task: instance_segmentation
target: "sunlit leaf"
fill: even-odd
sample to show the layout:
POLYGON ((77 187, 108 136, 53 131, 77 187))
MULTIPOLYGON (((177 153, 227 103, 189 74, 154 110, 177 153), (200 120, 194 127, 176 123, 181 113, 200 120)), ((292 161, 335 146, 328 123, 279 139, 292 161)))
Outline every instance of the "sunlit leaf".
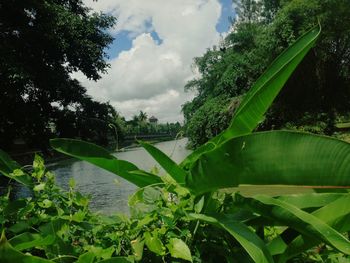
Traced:
POLYGON ((177 258, 183 259, 188 261, 192 262, 192 258, 190 250, 185 242, 180 239, 176 238, 172 238, 168 241, 170 242, 166 245, 172 257, 177 258))

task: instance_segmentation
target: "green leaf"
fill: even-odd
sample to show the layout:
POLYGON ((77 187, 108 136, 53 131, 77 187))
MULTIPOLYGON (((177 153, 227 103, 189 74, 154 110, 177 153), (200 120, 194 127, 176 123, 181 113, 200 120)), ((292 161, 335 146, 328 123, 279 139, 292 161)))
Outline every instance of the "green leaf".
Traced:
POLYGON ((53 263, 53 261, 47 260, 42 258, 36 257, 30 255, 24 254, 14 249, 11 245, 7 240, 5 236, 4 232, 3 232, 0 239, 0 262, 3 263, 53 263))
POLYGON ((144 235, 145 243, 149 250, 153 252, 158 255, 165 255, 165 248, 163 244, 156 234, 154 233, 152 234, 148 232, 145 232, 144 235))
POLYGON ((166 245, 172 257, 177 258, 183 259, 188 261, 192 262, 192 258, 190 250, 185 242, 180 239, 176 238, 172 238, 168 241, 170 242, 166 245))
POLYGON ((11 158, 8 154, 0 149, 0 174, 1 174, 22 184, 28 186, 32 186, 33 182, 32 183, 32 178, 21 170, 21 166, 16 162, 13 160, 11 158), (18 173, 21 172, 20 174, 18 173))
POLYGON ((181 168, 170 158, 164 153, 160 150, 154 146, 150 144, 145 142, 139 141, 140 144, 163 168, 174 180, 180 184, 182 184, 185 182, 186 172, 181 168))
POLYGON ((201 220, 207 223, 213 224, 218 226, 224 229, 232 235, 241 245, 247 252, 253 260, 257 263, 272 263, 273 259, 263 241, 250 229, 244 224, 229 217, 229 215, 219 215, 209 216, 201 214, 190 214, 189 216, 194 219, 201 220))
POLYGON ((345 254, 350 255, 350 243, 346 238, 333 228, 323 221, 315 216, 304 211, 292 205, 272 197, 262 195, 258 195, 252 198, 246 198, 236 193, 235 200, 235 204, 249 208, 256 213, 258 213, 267 218, 273 219, 300 232, 301 233, 312 238, 318 239, 322 242, 324 242, 335 248, 345 254))
POLYGON ((135 262, 133 258, 129 257, 114 257, 112 258, 100 261, 97 262, 99 263, 133 263, 135 262))
POLYGON ((135 260, 140 261, 142 259, 144 246, 145 241, 138 237, 138 238, 132 241, 131 240, 131 244, 133 251, 133 253, 135 257, 135 260))
POLYGON ((200 199, 194 206, 194 211, 199 214, 202 210, 205 202, 205 196, 203 195, 200 199))
POLYGON ((75 262, 77 263, 93 263, 95 259, 95 257, 94 253, 90 252, 87 252, 79 256, 78 261, 75 262))
POLYGON ((241 135, 247 134, 252 132, 262 120, 264 115, 282 88, 298 65, 313 46, 315 43, 320 33, 320 27, 314 27, 302 36, 281 54, 275 60, 254 84, 244 98, 232 119, 230 125, 226 130, 197 149, 184 160, 181 165, 187 167, 204 153, 213 149, 225 141, 241 135))
POLYGON ((119 176, 140 187, 143 187, 152 184, 160 183, 163 181, 158 176, 154 175, 144 172, 135 172, 140 170, 133 164, 129 162, 123 160, 119 160, 103 148, 94 144, 78 140, 70 139, 51 139, 50 142, 51 146, 57 151, 65 154, 88 162, 113 173, 119 176))
MULTIPOLYGON (((350 230, 350 224, 345 222, 349 222, 350 208, 349 204, 350 202, 350 194, 337 199, 334 201, 313 212, 312 215, 320 219, 335 229, 340 232, 345 232, 350 230)), ((292 257, 297 255, 305 251, 321 242, 319 242, 313 238, 305 236, 300 235, 293 239, 288 245, 284 251, 283 249, 279 262, 284 262, 292 257)))
POLYGON ((25 232, 10 239, 9 241, 10 243, 15 249, 20 251, 23 250, 35 247, 40 247, 50 245, 54 243, 55 239, 54 235, 49 235, 45 237, 40 236, 42 235, 36 234, 32 234, 28 232, 25 232))
POLYGON ((338 193, 306 193, 308 194, 303 194, 283 195, 278 197, 279 200, 286 202, 299 208, 299 209, 312 208, 317 208, 325 206, 343 197, 348 196, 348 194, 338 193))
POLYGON ((0 149, 0 172, 6 175, 12 172, 16 169, 20 169, 21 168, 19 164, 13 160, 12 159, 8 154, 0 149))
POLYGON ((285 185, 328 186, 339 186, 346 187, 350 186, 350 144, 343 141, 328 137, 289 131, 270 131, 250 134, 229 140, 214 150, 204 154, 191 166, 189 175, 186 182, 188 187, 197 193, 208 192, 220 188, 225 188, 235 186, 242 184, 261 185, 285 185))

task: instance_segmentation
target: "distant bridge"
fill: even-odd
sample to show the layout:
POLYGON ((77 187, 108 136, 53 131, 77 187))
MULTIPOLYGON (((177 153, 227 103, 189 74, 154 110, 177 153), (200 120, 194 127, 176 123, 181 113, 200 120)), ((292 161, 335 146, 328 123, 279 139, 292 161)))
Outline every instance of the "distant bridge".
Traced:
POLYGON ((156 133, 154 134, 129 134, 125 136, 124 135, 124 140, 126 141, 143 140, 154 139, 169 138, 173 138, 177 135, 176 134, 166 133, 156 133))

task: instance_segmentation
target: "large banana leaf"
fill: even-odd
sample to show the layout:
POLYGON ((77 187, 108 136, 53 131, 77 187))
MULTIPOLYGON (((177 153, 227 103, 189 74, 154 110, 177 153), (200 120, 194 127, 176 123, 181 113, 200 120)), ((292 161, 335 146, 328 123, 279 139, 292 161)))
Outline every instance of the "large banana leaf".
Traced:
POLYGON ((272 256, 271 256, 264 243, 253 231, 244 224, 229 217, 229 215, 217 215, 209 216, 201 214, 189 214, 190 218, 199 220, 215 225, 224 229, 230 233, 242 246, 247 252, 254 261, 258 263, 268 263, 273 262, 272 256))
MULTIPOLYGON (((312 215, 320 219, 331 227, 335 229, 340 232, 345 232, 350 230, 349 216, 350 214, 350 208, 349 204, 350 200, 350 194, 348 194, 332 202, 313 212, 312 215)), ((286 249, 280 257, 278 262, 284 262, 293 257, 311 248, 319 243, 314 238, 306 237, 308 236, 298 235, 293 241, 289 243, 286 249)))
POLYGON ((350 242, 341 234, 322 220, 315 216, 300 209, 295 206, 280 200, 264 195, 259 195, 252 198, 246 198, 237 194, 235 197, 235 204, 249 209, 256 213, 260 214, 264 217, 273 219, 296 230, 306 236, 312 239, 318 239, 319 243, 324 242, 332 246, 345 254, 350 255, 350 242))
POLYGON ((70 139, 52 139, 50 142, 51 146, 57 151, 65 154, 88 162, 113 173, 119 176, 140 187, 143 187, 151 184, 162 183, 161 178, 155 175, 139 170, 138 167, 131 163, 123 160, 119 160, 103 148, 94 144, 78 140, 70 139))
POLYGON ((320 27, 314 27, 302 36, 279 56, 268 68, 265 72, 255 83, 246 95, 236 112, 230 124, 229 128, 222 133, 215 137, 207 143, 200 147, 191 154, 182 162, 182 166, 187 166, 192 162, 199 158, 203 153, 213 149, 217 145, 219 145, 226 140, 252 132, 262 120, 264 115, 286 82, 298 65, 313 46, 315 43, 320 33, 320 27))
POLYGON ((229 140, 210 152, 205 153, 191 166, 189 175, 186 179, 186 185, 196 193, 202 193, 214 190, 220 188, 225 188, 235 186, 242 184, 261 185, 295 185, 318 186, 337 186, 350 187, 350 144, 330 137, 320 136, 304 133, 288 131, 271 131, 250 134, 229 140))
POLYGON ((47 260, 42 258, 36 257, 30 255, 24 254, 14 249, 7 240, 3 232, 1 237, 0 240, 0 262, 5 263, 53 263, 53 261, 47 260))

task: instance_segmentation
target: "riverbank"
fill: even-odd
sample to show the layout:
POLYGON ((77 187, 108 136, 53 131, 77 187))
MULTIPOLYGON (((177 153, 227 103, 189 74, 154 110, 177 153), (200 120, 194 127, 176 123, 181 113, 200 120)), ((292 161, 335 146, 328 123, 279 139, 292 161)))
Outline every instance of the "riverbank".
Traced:
MULTIPOLYGON (((31 165, 33 161, 35 154, 38 154, 42 156, 47 164, 53 163, 65 160, 71 158, 66 155, 60 153, 53 150, 42 151, 38 149, 27 149, 27 150, 12 152, 7 153, 11 156, 11 158, 23 166, 31 165)), ((112 141, 108 146, 104 147, 112 153, 123 152, 127 150, 132 148, 139 147, 139 144, 134 139, 132 140, 123 141, 118 143, 112 141)), ((152 138, 149 140, 144 140, 152 144, 162 142, 170 141, 175 139, 174 136, 166 136, 162 137, 152 138)))

